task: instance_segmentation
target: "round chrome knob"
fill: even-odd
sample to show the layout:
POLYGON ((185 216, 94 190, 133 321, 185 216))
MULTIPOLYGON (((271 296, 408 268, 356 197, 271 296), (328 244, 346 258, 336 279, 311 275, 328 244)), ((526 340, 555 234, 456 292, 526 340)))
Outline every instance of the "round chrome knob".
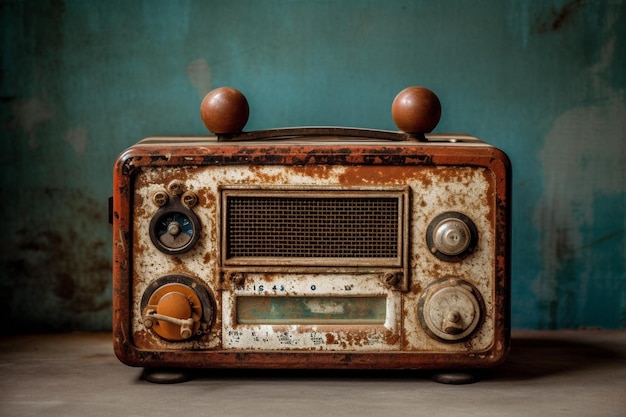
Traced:
POLYGON ((472 220, 467 216, 458 212, 445 212, 435 217, 430 223, 426 232, 426 239, 428 247, 433 255, 442 260, 449 262, 457 262, 469 255, 475 250, 478 240, 478 232, 476 227, 472 220))
POLYGON ((444 220, 435 226, 434 237, 434 243, 437 250, 447 255, 458 255, 464 252, 470 244, 471 237, 471 233, 468 226, 461 220, 453 218, 444 220))

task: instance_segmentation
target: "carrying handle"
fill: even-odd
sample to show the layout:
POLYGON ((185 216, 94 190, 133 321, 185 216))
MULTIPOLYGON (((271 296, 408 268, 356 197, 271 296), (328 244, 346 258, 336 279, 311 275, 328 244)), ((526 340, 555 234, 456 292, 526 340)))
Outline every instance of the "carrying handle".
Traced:
POLYGON ((401 91, 395 98, 392 104, 391 111, 393 120, 400 131, 396 132, 392 131, 342 127, 295 127, 243 132, 244 127, 248 120, 249 114, 249 106, 246 97, 239 91, 230 87, 220 87, 208 93, 203 100, 200 109, 201 117, 206 127, 217 136, 219 141, 243 141, 316 136, 330 136, 362 138, 396 141, 405 141, 409 140, 426 141, 425 134, 431 132, 439 122, 441 114, 441 105, 437 96, 429 89, 422 87, 409 87, 401 91))

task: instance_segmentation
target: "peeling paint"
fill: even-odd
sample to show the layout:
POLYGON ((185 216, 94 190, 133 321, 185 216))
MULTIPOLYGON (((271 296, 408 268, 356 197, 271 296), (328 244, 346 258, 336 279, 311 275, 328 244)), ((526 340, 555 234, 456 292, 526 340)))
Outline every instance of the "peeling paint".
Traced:
POLYGON ((10 123, 11 127, 23 130, 26 134, 28 138, 28 144, 31 149, 36 148, 38 144, 35 138, 35 131, 40 127, 52 121, 55 116, 55 112, 47 100, 37 97, 33 97, 14 104, 13 109, 13 119, 10 123))
POLYGON ((199 58, 189 63, 187 67, 187 72, 189 79, 196 89, 200 98, 204 98, 212 89, 211 74, 211 69, 205 58, 199 58))
POLYGON ((68 130, 65 135, 64 140, 74 148, 75 153, 79 156, 84 156, 87 147, 88 141, 88 132, 86 128, 80 127, 76 127, 68 130))
MULTIPOLYGON (((542 308, 548 311, 550 319, 546 324, 549 328, 574 326, 579 320, 580 311, 576 306, 596 302, 586 298, 590 288, 607 279, 620 280, 605 284, 609 289, 606 296, 623 290, 623 276, 612 278, 600 275, 591 266, 594 255, 593 242, 612 241, 611 247, 616 262, 626 263, 626 253, 624 247, 626 224, 625 210, 626 182, 625 170, 626 162, 626 106, 620 100, 612 106, 595 106, 570 110, 557 119, 546 139, 546 146, 539 156, 545 173, 544 193, 535 215, 535 226, 543 231, 541 244, 542 272, 535 280, 533 287, 542 308), (614 207, 610 229, 593 228, 599 221, 594 202, 603 196, 621 196, 621 204, 614 207)), ((619 301, 596 306, 604 313, 615 317, 621 316, 619 301)))

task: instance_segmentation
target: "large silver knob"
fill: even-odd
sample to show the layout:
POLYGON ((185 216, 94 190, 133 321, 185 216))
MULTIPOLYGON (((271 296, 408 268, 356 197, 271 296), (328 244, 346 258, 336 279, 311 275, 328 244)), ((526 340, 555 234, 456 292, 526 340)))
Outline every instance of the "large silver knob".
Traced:
POLYGON ((445 278, 436 281, 427 287, 420 299, 418 310, 419 320, 425 330, 436 339, 449 342, 456 342, 465 339, 477 329, 482 319, 484 307, 481 295, 475 287, 468 282, 457 278, 445 278))
POLYGON ((434 237, 434 245, 437 250, 447 255, 458 255, 464 252, 469 246, 471 238, 471 233, 466 223, 461 220, 454 218, 442 220, 438 225, 435 226, 434 237))
POLYGON ((477 229, 471 219, 463 214, 456 212, 447 212, 439 215, 432 220, 428 227, 426 239, 430 251, 437 257, 442 260, 452 262, 459 261, 473 252, 477 243, 478 237, 477 229))

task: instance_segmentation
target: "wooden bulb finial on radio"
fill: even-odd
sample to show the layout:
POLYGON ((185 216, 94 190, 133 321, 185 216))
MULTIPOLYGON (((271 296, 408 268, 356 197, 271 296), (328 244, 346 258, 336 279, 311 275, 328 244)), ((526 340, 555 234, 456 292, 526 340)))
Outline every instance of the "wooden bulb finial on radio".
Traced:
POLYGON ((439 122, 441 115, 441 105, 437 96, 430 90, 426 88, 413 86, 402 90, 395 98, 392 104, 391 114, 394 121, 399 130, 413 135, 420 136, 433 130, 439 122))
POLYGON ((249 106, 246 97, 239 91, 233 88, 227 87, 220 87, 209 92, 202 101, 200 111, 201 117, 206 127, 212 132, 216 134, 233 134, 240 133, 248 121, 249 113, 249 106))

